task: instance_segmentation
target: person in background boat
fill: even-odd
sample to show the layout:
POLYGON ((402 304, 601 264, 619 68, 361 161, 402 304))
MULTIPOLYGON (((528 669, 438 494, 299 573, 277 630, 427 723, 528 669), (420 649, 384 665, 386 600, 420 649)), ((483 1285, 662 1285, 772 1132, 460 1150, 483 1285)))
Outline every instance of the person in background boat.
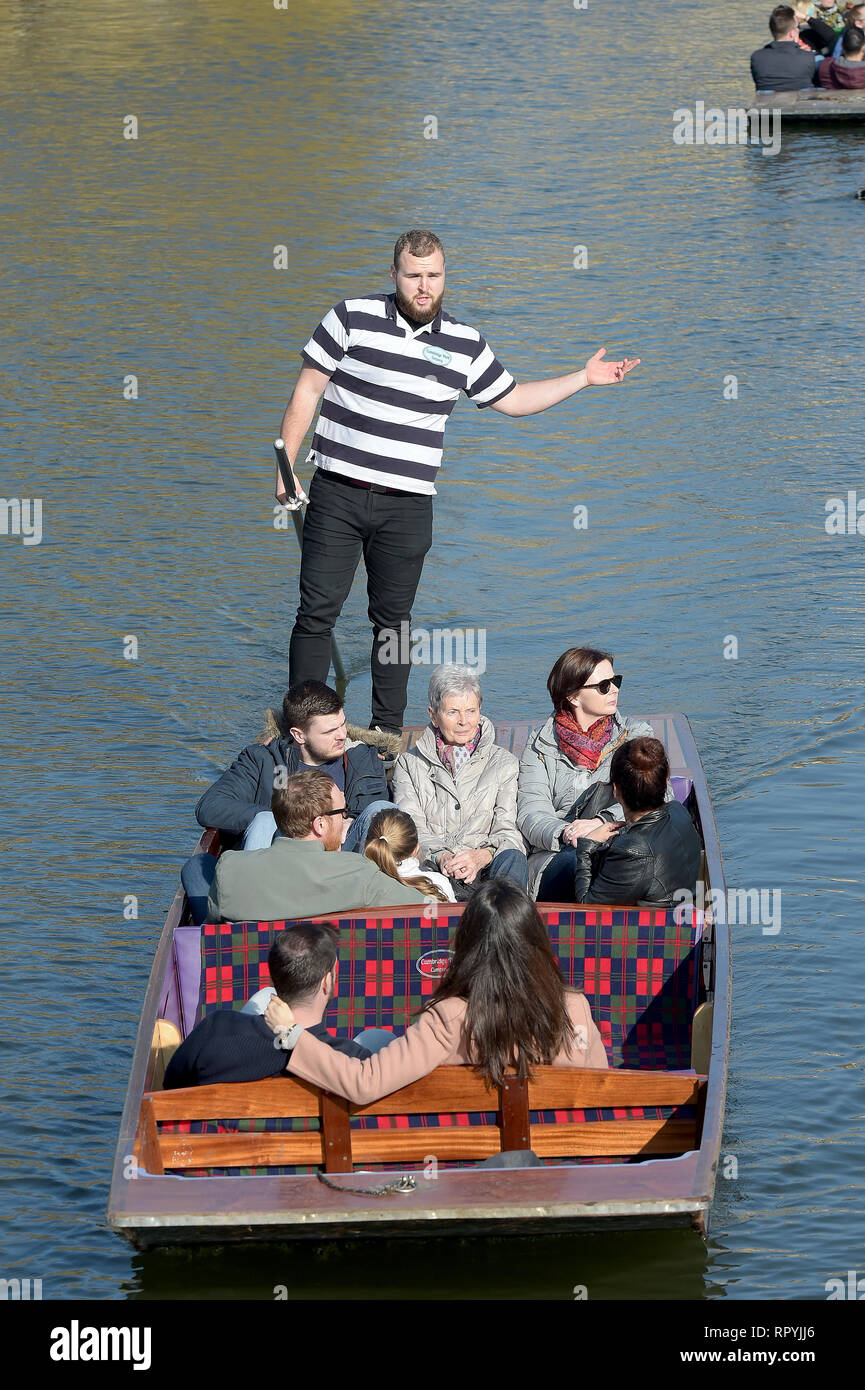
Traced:
POLYGON ((434 900, 453 902, 455 897, 450 881, 445 875, 430 870, 425 873, 420 867, 417 827, 410 816, 396 807, 376 813, 371 822, 364 852, 380 871, 404 884, 408 884, 434 900))
POLYGON ((801 47, 806 47, 819 55, 831 53, 837 37, 846 21, 838 16, 837 8, 831 0, 828 5, 818 5, 809 0, 796 0, 793 6, 799 30, 797 41, 801 47), (831 11, 835 16, 834 21, 827 18, 831 11))
MULTIPOLYGON (((304 525, 299 604, 289 646, 289 681, 326 680, 331 658, 331 636, 363 552, 372 630, 372 729, 401 733, 412 656, 401 634, 410 629, 412 606, 432 538, 433 500, 448 417, 462 392, 477 405, 517 419, 545 411, 586 388, 620 383, 640 359, 605 362, 603 347, 582 368, 548 380, 517 383, 477 329, 444 312, 445 256, 441 240, 429 230, 413 229, 396 239, 390 272, 394 293, 353 294, 329 310, 302 350, 303 366, 282 420, 281 433, 292 468, 318 406, 322 402, 308 459, 315 464, 304 525)), ((285 501, 284 483, 277 472, 276 498, 285 501)))
POLYGON ((517 759, 495 742, 495 727, 481 712, 482 694, 477 672, 466 666, 444 665, 433 669, 428 691, 429 724, 411 750, 399 756, 395 764, 392 784, 395 803, 412 817, 418 830, 420 866, 437 870, 449 878, 457 898, 465 901, 485 878, 508 877, 525 890, 529 876, 524 843, 516 824, 517 759))
POLYGON ((304 773, 294 773, 273 793, 272 808, 281 835, 269 847, 254 851, 225 851, 218 860, 207 905, 206 921, 284 920, 368 908, 424 904, 424 894, 381 873, 363 854, 340 854, 342 823, 347 811, 345 797, 330 777, 318 768, 304 773))
POLYGON ((654 737, 636 737, 619 746, 611 757, 610 775, 613 792, 624 811, 624 823, 608 822, 576 840, 574 894, 577 903, 603 903, 667 908, 674 905, 676 891, 687 889, 694 896, 700 867, 701 841, 687 810, 675 800, 665 801, 669 780, 669 764, 663 744, 654 737))
POLYGON ((615 749, 632 737, 652 735, 651 725, 618 713, 618 694, 623 678, 613 672, 613 655, 593 648, 571 648, 557 659, 546 682, 553 705, 553 714, 542 727, 530 733, 520 762, 517 807, 517 826, 534 851, 529 858, 529 892, 540 901, 572 901, 577 840, 611 820, 622 822, 624 814, 610 786, 610 762, 615 749))
MULTIPOLYGON (((213 1011, 194 1027, 172 1056, 165 1071, 164 1086, 166 1090, 202 1085, 251 1082, 275 1076, 287 1070, 285 1052, 274 1047, 273 1034, 261 1014, 225 1008, 213 1011)), ((393 1040, 384 1030, 372 1030, 371 1048, 359 1041, 337 1040, 330 1035, 322 1021, 335 990, 337 932, 333 924, 300 923, 276 936, 268 953, 268 969, 273 985, 267 999, 275 995, 293 1010, 293 1015, 322 1045, 359 1060, 369 1057, 375 1047, 393 1040)))
POLYGON ((752 77, 758 92, 803 90, 813 85, 815 78, 815 54, 803 51, 797 43, 799 29, 795 12, 790 5, 778 5, 770 12, 769 27, 773 37, 770 43, 752 53, 750 61, 752 77))
POLYGON ((837 35, 834 46, 831 50, 830 56, 836 59, 840 58, 843 53, 844 34, 847 28, 855 27, 865 33, 865 4, 858 4, 850 7, 847 13, 845 30, 837 35))
POLYGON ((852 26, 844 31, 842 38, 842 50, 840 58, 828 57, 822 61, 818 70, 818 82, 821 87, 831 89, 865 90, 865 32, 857 26, 852 26))
POLYGON ((509 1065, 524 1079, 540 1064, 607 1069, 609 1059, 584 994, 566 989, 544 925, 534 904, 514 882, 499 878, 484 883, 466 906, 454 934, 452 961, 434 994, 425 1002, 419 1018, 404 1034, 363 1062, 339 1055, 299 1025, 294 1011, 279 1000, 272 1000, 264 1017, 289 1052, 289 1073, 360 1104, 370 1103, 417 1080, 444 1064, 473 1064, 489 1084, 499 1086, 509 1065))
POLYGON ((349 743, 342 701, 333 689, 313 680, 289 688, 282 703, 281 731, 271 715, 267 741, 249 745, 199 800, 194 813, 200 825, 219 829, 223 834, 242 837, 242 848, 257 849, 270 845, 277 831, 270 807, 275 775, 278 782, 291 774, 317 768, 327 773, 345 794, 348 808, 343 849, 362 851, 372 814, 391 805, 385 771, 375 749, 363 743, 349 743))

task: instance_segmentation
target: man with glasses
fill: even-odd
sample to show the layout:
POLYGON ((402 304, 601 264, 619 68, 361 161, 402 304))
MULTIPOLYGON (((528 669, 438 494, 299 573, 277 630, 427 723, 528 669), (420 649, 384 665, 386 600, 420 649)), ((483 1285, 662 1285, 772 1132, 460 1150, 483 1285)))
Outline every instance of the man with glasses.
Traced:
POLYGON ((423 895, 384 874, 361 853, 340 853, 347 808, 344 794, 322 769, 312 769, 291 775, 272 795, 272 810, 280 836, 269 847, 255 851, 225 851, 218 860, 207 906, 207 921, 269 921, 345 912, 355 909, 417 905, 426 901, 423 895))
POLYGON ((751 71, 757 92, 792 91, 810 88, 815 82, 815 54, 798 46, 799 27, 794 9, 788 5, 777 5, 770 14, 769 25, 773 40, 750 56, 751 71))

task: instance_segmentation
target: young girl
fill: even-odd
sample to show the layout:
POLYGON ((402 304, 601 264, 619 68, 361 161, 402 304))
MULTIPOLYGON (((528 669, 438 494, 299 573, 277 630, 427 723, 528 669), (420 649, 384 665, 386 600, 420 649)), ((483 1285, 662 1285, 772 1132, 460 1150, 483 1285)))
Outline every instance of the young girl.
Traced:
POLYGON ((440 901, 455 901, 454 892, 446 875, 431 871, 420 872, 418 834, 414 820, 406 813, 395 808, 378 812, 370 822, 364 853, 384 873, 401 883, 440 901))

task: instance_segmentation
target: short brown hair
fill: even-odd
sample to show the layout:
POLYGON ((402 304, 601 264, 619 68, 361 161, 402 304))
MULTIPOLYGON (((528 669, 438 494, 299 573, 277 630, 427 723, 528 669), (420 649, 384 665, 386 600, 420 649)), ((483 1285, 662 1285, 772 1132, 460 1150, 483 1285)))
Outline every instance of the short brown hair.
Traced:
POLYGON ((425 257, 431 255, 436 251, 440 251, 444 260, 444 248, 438 237, 430 231, 415 229, 404 233, 399 236, 394 247, 393 262, 394 268, 399 268, 399 257, 404 250, 415 257, 425 257))
POLYGON ((669 773, 669 765, 664 745, 654 737, 642 736, 627 741, 614 751, 610 765, 610 781, 617 786, 629 810, 636 811, 646 811, 659 808, 664 802, 669 773))
POLYGON ((310 680, 291 686, 284 697, 282 709, 283 719, 283 727, 286 732, 294 726, 305 733, 312 719, 319 716, 328 717, 339 713, 343 708, 343 702, 334 690, 321 682, 310 680))
POLYGON ((547 687, 556 713, 564 713, 570 710, 569 699, 585 686, 595 668, 603 661, 607 661, 612 665, 614 659, 611 653, 589 648, 571 648, 562 654, 555 663, 548 678, 547 687))
POLYGON ((268 957, 268 970, 272 984, 278 996, 289 1005, 311 997, 320 985, 326 974, 334 970, 337 956, 338 930, 333 922, 318 924, 301 922, 277 935, 270 946, 268 957))
POLYGON ((318 768, 304 772, 291 774, 286 780, 285 785, 274 790, 272 795, 271 808, 279 831, 285 838, 298 839, 304 838, 311 832, 314 819, 332 810, 333 806, 332 794, 335 783, 331 777, 318 768))
POLYGON ((775 40, 784 38, 799 24, 794 9, 788 5, 777 5, 771 13, 769 21, 770 32, 775 40))

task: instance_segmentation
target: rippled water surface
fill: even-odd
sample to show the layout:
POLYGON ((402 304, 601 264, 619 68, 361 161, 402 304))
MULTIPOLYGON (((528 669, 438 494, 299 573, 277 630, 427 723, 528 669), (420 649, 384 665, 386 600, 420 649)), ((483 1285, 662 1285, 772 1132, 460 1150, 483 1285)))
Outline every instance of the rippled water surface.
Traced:
MULTIPOLYGON (((861 1265, 863 1222, 862 536, 826 534, 826 500, 865 486, 861 450, 863 205, 851 197, 865 177, 861 127, 787 130, 776 158, 755 148, 675 146, 672 111, 700 100, 727 108, 748 98, 747 54, 764 36, 764 4, 726 0, 728 47, 708 44, 702 9, 683 0, 631 8, 626 25, 601 4, 391 4, 329 0, 283 12, 234 0, 124 3, 8 1, 0 10, 4 254, 2 494, 44 499, 42 544, 3 535, 2 756, 8 797, 3 892, 2 1275, 43 1278, 45 1297, 266 1297, 285 1276, 287 1253, 137 1256, 103 1220, 112 1153, 150 961, 181 862, 194 842, 193 799, 246 741, 284 687, 299 565, 293 533, 273 530, 271 443, 299 366, 298 349, 327 308, 350 293, 385 289, 393 239, 408 226, 433 226, 448 249, 447 306, 480 327, 519 380, 573 371, 600 345, 643 362, 620 389, 585 392, 546 414, 516 422, 462 403, 451 422, 416 623, 487 629, 486 709, 500 719, 544 716, 546 671, 562 648, 584 640, 616 652, 626 711, 681 709, 691 718, 712 791, 730 885, 781 892, 781 931, 736 925, 733 1034, 724 1153, 738 1159, 738 1178, 719 1181, 708 1243, 684 1231, 513 1243, 391 1247, 384 1261, 361 1245, 291 1255, 293 1279, 313 1296, 570 1297, 576 1283, 598 1298, 823 1298, 826 1279, 861 1265), (274 246, 288 247, 288 270, 273 269, 274 246), (588 507, 589 529, 573 529, 575 506, 588 507), (138 116, 138 140, 122 138, 126 116, 138 116), (138 377, 138 400, 123 399, 126 375, 138 377), (123 658, 127 635, 138 638, 138 661, 123 658), (138 898, 138 920, 123 919, 127 895, 138 898), (588 247, 588 268, 573 268, 576 245, 588 247)), ((368 719, 368 623, 361 575, 339 622, 351 717, 368 719)), ((413 672, 407 719, 424 717, 424 671, 413 672)))

